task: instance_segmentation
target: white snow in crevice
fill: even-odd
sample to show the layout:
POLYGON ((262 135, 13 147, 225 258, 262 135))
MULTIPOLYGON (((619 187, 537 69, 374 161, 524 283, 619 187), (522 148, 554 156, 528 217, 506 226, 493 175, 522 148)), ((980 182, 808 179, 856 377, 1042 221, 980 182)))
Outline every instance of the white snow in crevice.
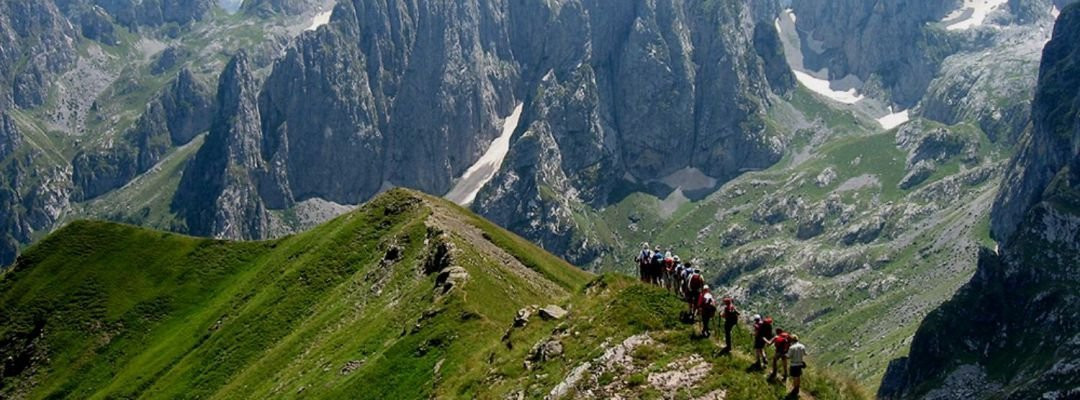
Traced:
POLYGON ((326 25, 330 20, 332 14, 332 10, 317 14, 313 17, 311 25, 304 30, 308 31, 312 31, 323 25, 326 25))
POLYGON ((1009 0, 964 0, 964 4, 958 9, 948 14, 942 19, 942 23, 946 24, 946 29, 951 31, 968 29, 982 25, 989 14, 1009 0))
POLYGON ((834 82, 828 80, 815 77, 805 72, 793 70, 797 80, 802 84, 812 91, 838 102, 846 104, 854 104, 862 100, 865 97, 857 93, 857 89, 853 88, 846 90, 836 90, 832 88, 834 82))
POLYGON ((494 176, 498 171, 509 150, 510 139, 519 122, 523 108, 523 102, 514 109, 513 113, 504 120, 501 134, 491 144, 485 154, 462 175, 454 186, 444 197, 460 205, 468 205, 472 203, 478 193, 494 176))
MULTIPOLYGON (((829 80, 829 69, 822 69, 818 71, 811 71, 805 68, 802 50, 802 40, 796 29, 795 24, 797 17, 792 9, 787 9, 775 21, 775 27, 781 39, 787 60, 797 80, 811 91, 838 102, 846 104, 854 104, 864 99, 864 96, 858 93, 858 89, 862 87, 862 82, 855 76, 849 75, 839 80, 829 80)), ((822 49, 823 43, 814 42, 809 45, 812 49, 822 49)))
POLYGON ((890 130, 899 126, 909 121, 910 117, 908 109, 892 113, 879 118, 877 120, 882 127, 886 130, 890 130))

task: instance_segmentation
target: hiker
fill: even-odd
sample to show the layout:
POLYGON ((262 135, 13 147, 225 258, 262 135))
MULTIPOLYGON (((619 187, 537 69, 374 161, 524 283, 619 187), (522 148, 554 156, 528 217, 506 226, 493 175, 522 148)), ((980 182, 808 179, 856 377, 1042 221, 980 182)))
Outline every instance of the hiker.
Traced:
POLYGON ((733 299, 730 297, 725 297, 723 300, 723 310, 721 316, 724 320, 725 346, 725 350, 730 351, 732 348, 732 340, 731 336, 732 330, 738 323, 739 312, 733 303, 733 299))
POLYGON ((799 342, 799 339, 797 335, 791 335, 789 339, 791 343, 788 354, 790 361, 790 375, 793 380, 793 386, 792 393, 798 395, 800 391, 801 377, 806 366, 805 357, 807 353, 805 346, 799 342))
POLYGON ((676 254, 675 256, 665 259, 665 264, 663 274, 664 286, 670 291, 674 291, 675 287, 674 286, 675 281, 674 276, 675 267, 678 262, 679 258, 676 254))
POLYGON ((773 337, 772 324, 772 320, 770 316, 763 319, 760 315, 754 315, 754 339, 753 343, 756 359, 755 365, 759 366, 760 368, 764 369, 768 362, 765 350, 766 342, 773 337))
POLYGON ((689 290, 686 297, 689 304, 690 312, 692 317, 696 316, 698 310, 696 306, 699 298, 701 296, 702 290, 705 285, 704 278, 702 277, 700 269, 693 269, 693 271, 689 278, 688 287, 689 290))
POLYGON ((680 277, 680 288, 682 292, 683 298, 688 298, 690 290, 689 287, 689 280, 693 272, 692 264, 688 262, 683 265, 683 271, 680 277))
POLYGON ((634 260, 638 262, 639 270, 639 277, 642 282, 648 282, 648 268, 652 258, 652 252, 649 248, 648 243, 643 243, 643 247, 641 251, 634 260))
POLYGON ((698 303, 698 307, 701 311, 702 320, 702 336, 707 338, 711 336, 710 322, 717 311, 717 305, 708 285, 704 285, 698 303))
POLYGON ((771 376, 776 378, 778 370, 778 362, 783 368, 779 371, 784 375, 782 379, 786 380, 788 373, 788 365, 787 354, 790 343, 788 342, 789 334, 781 329, 777 328, 776 330, 776 334, 771 340, 767 340, 767 343, 774 345, 775 351, 772 362, 772 369, 771 376))
POLYGON ((649 276, 650 276, 649 282, 655 285, 659 285, 660 281, 660 275, 663 267, 663 263, 665 256, 660 246, 656 246, 652 259, 649 276))
POLYGON ((684 275, 685 267, 680 261, 676 266, 672 276, 673 282, 673 289, 674 293, 678 296, 684 296, 684 275))

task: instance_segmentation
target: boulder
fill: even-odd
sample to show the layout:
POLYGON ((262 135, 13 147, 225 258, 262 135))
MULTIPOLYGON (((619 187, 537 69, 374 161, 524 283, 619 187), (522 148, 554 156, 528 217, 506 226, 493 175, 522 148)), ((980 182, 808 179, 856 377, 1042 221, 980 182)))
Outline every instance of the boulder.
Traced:
POLYGON ((556 305, 549 305, 544 307, 539 310, 539 315, 546 320, 558 320, 564 318, 568 313, 568 311, 556 305))

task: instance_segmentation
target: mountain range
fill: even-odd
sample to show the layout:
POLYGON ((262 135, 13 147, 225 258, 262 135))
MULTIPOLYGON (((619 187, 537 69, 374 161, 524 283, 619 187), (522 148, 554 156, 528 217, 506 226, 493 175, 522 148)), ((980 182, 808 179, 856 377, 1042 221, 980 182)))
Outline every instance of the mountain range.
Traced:
MULTIPOLYGON (((710 282, 748 307, 795 323, 816 348, 815 359, 886 398, 1067 397, 1076 392, 1071 344, 1077 253, 1076 193, 1077 143, 1074 6, 1067 0, 772 0, 758 1, 440 0, 251 0, 240 2, 201 0, 0 0, 0 265, 16 263, 17 255, 64 225, 113 231, 119 227, 74 221, 103 219, 214 239, 287 241, 399 186, 445 197, 594 274, 637 270, 632 260, 643 242, 672 249, 705 270, 710 282)), ((90 384, 73 392, 18 388, 18 393, 119 393, 90 384)), ((7 341, 9 353, 30 342, 7 341)), ((119 239, 151 233, 127 230, 119 239)))

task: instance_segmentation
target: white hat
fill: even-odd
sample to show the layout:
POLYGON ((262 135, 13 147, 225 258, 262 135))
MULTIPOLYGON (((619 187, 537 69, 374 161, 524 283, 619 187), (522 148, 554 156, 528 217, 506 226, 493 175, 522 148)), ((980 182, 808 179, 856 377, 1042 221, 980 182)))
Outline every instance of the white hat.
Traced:
POLYGON ((761 320, 761 316, 758 314, 756 314, 751 318, 755 321, 761 320))
POLYGON ((709 290, 710 289, 709 285, 704 285, 703 289, 705 290, 709 290))

